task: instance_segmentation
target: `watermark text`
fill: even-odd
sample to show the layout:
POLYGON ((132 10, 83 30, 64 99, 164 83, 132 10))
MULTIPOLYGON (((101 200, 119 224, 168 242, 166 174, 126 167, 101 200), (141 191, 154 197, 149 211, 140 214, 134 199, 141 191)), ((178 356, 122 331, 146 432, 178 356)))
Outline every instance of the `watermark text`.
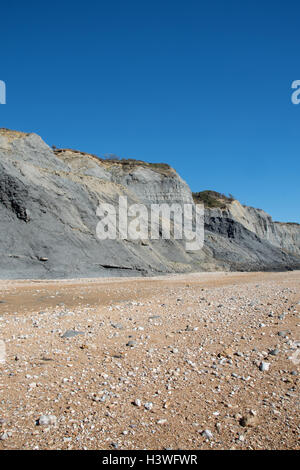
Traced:
POLYGON ((6 104, 6 85, 4 81, 0 80, 0 104, 6 104))
POLYGON ((136 204, 128 205, 127 196, 120 196, 118 205, 114 205, 109 203, 100 203, 96 213, 100 220, 97 225, 96 232, 98 240, 104 240, 108 239, 113 240, 119 239, 126 240, 156 240, 160 239, 167 240, 173 239, 178 240, 184 240, 187 251, 196 251, 203 248, 204 240, 204 206, 201 204, 170 204, 164 203, 147 206, 140 204, 136 204))

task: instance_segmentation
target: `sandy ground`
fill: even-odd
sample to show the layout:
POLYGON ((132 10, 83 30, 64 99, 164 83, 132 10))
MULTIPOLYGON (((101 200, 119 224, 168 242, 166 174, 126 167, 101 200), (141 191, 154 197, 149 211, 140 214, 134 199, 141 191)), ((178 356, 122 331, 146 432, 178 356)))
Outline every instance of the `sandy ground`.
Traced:
POLYGON ((0 281, 0 338, 6 353, 5 361, 0 365, 0 449, 299 449, 300 288, 300 271, 284 273, 205 273, 146 279, 89 279, 58 281, 0 281), (79 333, 68 338, 62 336, 69 331, 79 333))

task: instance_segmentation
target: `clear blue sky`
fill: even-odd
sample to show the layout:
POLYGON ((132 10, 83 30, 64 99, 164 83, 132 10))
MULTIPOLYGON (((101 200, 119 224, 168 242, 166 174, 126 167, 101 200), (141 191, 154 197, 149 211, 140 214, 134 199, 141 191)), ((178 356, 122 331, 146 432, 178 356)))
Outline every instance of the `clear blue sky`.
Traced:
POLYGON ((230 1, 173 0, 47 1, 27 1, 1 2, 1 19, 0 40, 1 48, 0 79, 7 83, 7 105, 0 105, 0 126, 37 133, 50 145, 75 148, 100 155, 106 153, 156 162, 166 162, 173 166, 195 191, 210 189, 232 194, 243 203, 266 209, 276 220, 300 222, 299 201, 299 184, 300 106, 291 104, 291 82, 300 78, 300 31, 299 24, 300 4, 296 1, 230 1))

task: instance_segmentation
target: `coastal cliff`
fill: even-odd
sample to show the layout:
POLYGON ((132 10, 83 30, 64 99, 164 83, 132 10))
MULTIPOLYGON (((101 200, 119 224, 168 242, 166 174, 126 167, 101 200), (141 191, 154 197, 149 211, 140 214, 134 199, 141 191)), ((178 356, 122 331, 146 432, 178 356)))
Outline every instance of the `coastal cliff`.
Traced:
POLYGON ((117 206, 120 196, 127 196, 129 204, 138 203, 147 206, 163 203, 190 204, 201 200, 201 192, 197 198, 176 171, 166 164, 154 164, 132 160, 101 159, 96 156, 69 149, 51 149, 38 135, 0 129, 0 227, 2 235, 0 241, 0 278, 60 278, 91 277, 118 275, 151 275, 162 273, 221 270, 226 271, 283 270, 300 268, 300 225, 274 222, 264 211, 244 206, 234 199, 216 197, 217 204, 205 204, 205 240, 203 249, 193 252, 187 251, 183 241, 172 238, 168 240, 98 240, 96 236, 97 217, 96 212, 99 203, 104 202, 117 206))

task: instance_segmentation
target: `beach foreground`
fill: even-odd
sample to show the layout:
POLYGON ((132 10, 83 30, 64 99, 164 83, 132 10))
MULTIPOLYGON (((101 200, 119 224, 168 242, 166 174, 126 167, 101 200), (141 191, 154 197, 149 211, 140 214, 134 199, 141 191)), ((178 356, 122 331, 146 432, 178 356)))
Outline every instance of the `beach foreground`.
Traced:
POLYGON ((300 271, 281 273, 206 273, 170 276, 158 278, 88 279, 60 281, 0 281, 0 337, 4 342, 6 355, 0 369, 0 449, 299 449, 300 271))

